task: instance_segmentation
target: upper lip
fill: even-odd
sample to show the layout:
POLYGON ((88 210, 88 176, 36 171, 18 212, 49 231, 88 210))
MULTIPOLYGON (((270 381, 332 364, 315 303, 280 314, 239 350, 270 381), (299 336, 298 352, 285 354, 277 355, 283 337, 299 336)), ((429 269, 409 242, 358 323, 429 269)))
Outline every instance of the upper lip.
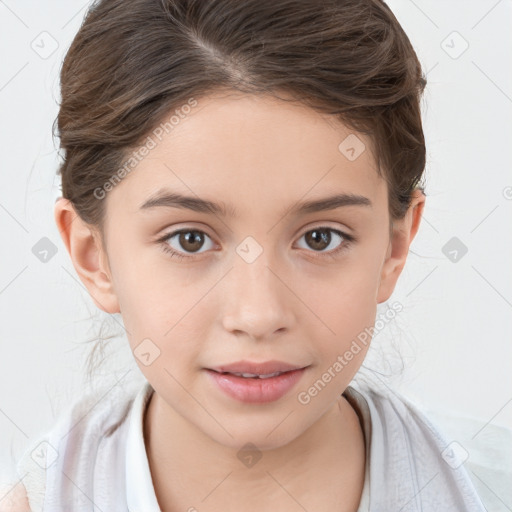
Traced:
POLYGON ((210 368, 210 369, 220 373, 226 372, 235 373, 248 373, 256 375, 266 375, 278 372, 285 372, 304 368, 304 366, 296 365, 276 360, 261 362, 253 362, 244 360, 231 363, 210 368))

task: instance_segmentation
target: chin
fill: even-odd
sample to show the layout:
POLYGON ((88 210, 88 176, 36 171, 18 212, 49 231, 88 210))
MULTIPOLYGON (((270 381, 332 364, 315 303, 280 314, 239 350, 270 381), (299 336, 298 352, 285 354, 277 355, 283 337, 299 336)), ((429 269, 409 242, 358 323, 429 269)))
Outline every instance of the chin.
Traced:
MULTIPOLYGON (((279 418, 271 417, 264 421, 261 419, 242 418, 237 421, 222 421, 219 417, 219 422, 226 430, 221 427, 215 421, 215 425, 219 427, 212 430, 211 423, 205 433, 216 442, 237 452, 247 445, 253 445, 257 448, 252 448, 263 452, 269 450, 278 449, 288 444, 298 437, 302 432, 295 419, 294 424, 282 419, 288 414, 280 414, 279 418)), ((250 446, 246 449, 251 450, 250 446)))

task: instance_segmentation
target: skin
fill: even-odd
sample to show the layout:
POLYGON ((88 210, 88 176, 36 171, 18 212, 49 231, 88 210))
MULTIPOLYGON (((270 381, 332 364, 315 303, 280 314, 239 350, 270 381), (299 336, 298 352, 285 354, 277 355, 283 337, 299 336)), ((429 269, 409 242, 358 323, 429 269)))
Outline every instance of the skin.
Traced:
POLYGON ((236 511, 282 510, 356 511, 364 483, 365 439, 356 413, 342 394, 364 360, 365 347, 305 406, 298 401, 297 394, 309 388, 349 347, 358 334, 374 325, 377 305, 389 299, 407 259, 409 246, 418 230, 426 196, 417 190, 406 216, 390 225, 387 186, 377 173, 368 138, 357 133, 367 149, 352 162, 337 147, 352 131, 341 123, 301 105, 285 103, 272 98, 235 94, 201 97, 197 105, 106 197, 105 247, 96 229, 82 222, 67 199, 60 199, 55 206, 55 219, 76 270, 98 307, 109 313, 121 312, 132 351, 147 338, 161 353, 148 367, 134 358, 155 391, 144 419, 146 449, 158 501, 163 511, 236 511), (234 400, 212 385, 204 368, 240 360, 264 361, 276 359, 303 366, 310 365, 295 388, 279 400, 264 404, 247 404, 234 400), (161 187, 233 206, 238 215, 231 217, 164 207, 141 211, 138 207, 161 187), (329 196, 336 192, 355 193, 369 198, 373 206, 351 206, 299 216, 283 213, 298 202, 329 196), (346 242, 332 233, 331 244, 315 249, 306 233, 325 226, 354 235, 357 240, 332 259, 324 255, 346 242), (159 243, 157 239, 184 227, 205 232, 202 246, 181 244, 178 236, 159 243), (264 250, 250 265, 235 250, 248 235, 264 250), (236 455, 248 441, 257 447, 262 458, 254 465, 247 468, 236 455), (165 243, 185 255, 185 259, 172 258, 162 249, 165 243))

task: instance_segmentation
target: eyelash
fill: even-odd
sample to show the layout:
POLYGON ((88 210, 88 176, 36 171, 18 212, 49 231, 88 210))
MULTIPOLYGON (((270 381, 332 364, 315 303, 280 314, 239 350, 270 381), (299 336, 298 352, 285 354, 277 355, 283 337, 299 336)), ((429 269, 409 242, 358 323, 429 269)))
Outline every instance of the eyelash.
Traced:
MULTIPOLYGON (((318 226, 303 233, 300 238, 306 234, 315 230, 323 230, 332 232, 340 236, 344 239, 339 247, 328 252, 324 252, 306 251, 308 252, 312 252, 314 258, 325 258, 334 259, 350 247, 353 243, 357 242, 356 237, 342 231, 326 226, 318 226)), ((156 241, 162 245, 163 251, 167 253, 172 257, 180 260, 190 258, 194 259, 194 255, 185 255, 171 248, 167 242, 167 241, 180 233, 184 233, 192 231, 202 233, 208 236, 205 232, 198 229, 190 228, 185 228, 167 234, 156 241)))

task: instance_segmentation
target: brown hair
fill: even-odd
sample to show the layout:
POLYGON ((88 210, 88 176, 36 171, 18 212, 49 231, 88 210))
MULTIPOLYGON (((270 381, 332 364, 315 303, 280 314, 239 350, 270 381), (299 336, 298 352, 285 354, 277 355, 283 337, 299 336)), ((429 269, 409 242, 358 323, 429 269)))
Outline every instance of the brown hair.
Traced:
POLYGON ((62 175, 62 195, 73 203, 78 215, 103 235, 105 203, 93 193, 116 174, 130 152, 173 111, 195 98, 223 90, 276 96, 286 102, 281 93, 320 112, 335 116, 353 130, 369 136, 379 172, 388 185, 390 219, 401 219, 410 205, 413 190, 418 186, 425 167, 426 155, 419 103, 427 82, 408 36, 383 0, 140 0, 97 0, 91 6, 64 59, 61 74, 61 101, 57 121, 63 161, 58 172, 62 175))

